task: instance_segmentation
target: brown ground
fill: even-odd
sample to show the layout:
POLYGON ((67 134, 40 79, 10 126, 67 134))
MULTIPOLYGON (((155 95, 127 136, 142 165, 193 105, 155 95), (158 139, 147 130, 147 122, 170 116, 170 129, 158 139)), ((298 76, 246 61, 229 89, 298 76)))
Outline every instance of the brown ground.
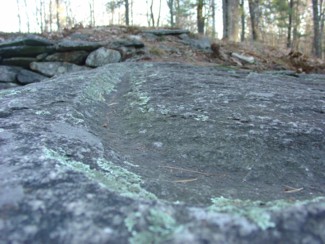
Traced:
MULTIPOLYGON (((230 66, 245 69, 249 69, 257 71, 270 70, 292 70, 299 73, 303 72, 308 73, 312 72, 321 73, 325 73, 325 61, 308 56, 300 52, 283 48, 267 46, 260 43, 238 43, 215 40, 211 40, 212 46, 212 52, 203 51, 183 44, 180 38, 176 36, 164 36, 155 41, 144 37, 140 40, 144 42, 146 49, 145 55, 144 55, 136 61, 165 62, 174 62, 189 63, 199 65, 212 65, 216 64, 224 66, 230 66), (236 53, 249 57, 254 57, 255 63, 251 64, 235 58, 230 55, 236 53)), ((142 31, 149 28, 141 27, 109 26, 102 27, 86 28, 79 26, 70 29, 65 29, 61 32, 43 33, 45 37, 52 39, 68 38, 75 33, 88 35, 88 41, 100 41, 105 43, 114 40, 126 37, 130 35, 141 35, 142 31)), ((16 33, 0 33, 0 41, 20 35, 16 33)), ((200 38, 194 34, 189 34, 193 38, 200 38)))

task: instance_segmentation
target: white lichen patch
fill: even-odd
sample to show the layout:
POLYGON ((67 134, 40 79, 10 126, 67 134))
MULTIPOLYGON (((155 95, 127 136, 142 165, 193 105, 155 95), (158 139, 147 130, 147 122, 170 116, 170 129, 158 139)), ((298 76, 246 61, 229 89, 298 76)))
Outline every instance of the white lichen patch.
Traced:
POLYGON ((196 115, 194 118, 196 121, 200 121, 204 122, 208 120, 209 118, 209 116, 201 114, 196 115))
POLYGON ((4 89, 0 91, 0 97, 5 96, 11 96, 16 95, 21 93, 21 90, 15 89, 4 89))
POLYGON ((48 111, 42 110, 38 110, 40 111, 35 111, 35 114, 38 115, 48 115, 52 114, 48 111))
POLYGON ((60 119, 61 120, 66 122, 73 123, 75 125, 83 125, 85 122, 83 118, 84 118, 83 114, 80 113, 76 111, 72 112, 74 113, 68 112, 64 114, 60 114, 62 115, 58 116, 60 119))
POLYGON ((103 187, 111 191, 118 192, 120 195, 133 198, 138 198, 154 200, 158 198, 153 194, 141 188, 140 184, 142 183, 141 177, 121 167, 115 165, 111 162, 104 159, 97 159, 97 168, 90 168, 90 166, 83 162, 72 160, 53 150, 45 148, 44 150, 44 154, 46 158, 55 160, 61 165, 84 174, 88 178, 94 181, 103 187))

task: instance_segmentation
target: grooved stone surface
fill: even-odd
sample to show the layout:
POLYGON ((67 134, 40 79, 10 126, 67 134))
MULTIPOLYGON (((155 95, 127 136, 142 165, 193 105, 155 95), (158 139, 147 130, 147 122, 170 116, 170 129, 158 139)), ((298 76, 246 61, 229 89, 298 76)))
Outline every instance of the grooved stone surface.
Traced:
POLYGON ((0 239, 7 243, 236 243, 321 243, 325 242, 325 203, 324 197, 325 170, 325 80, 323 75, 294 75, 284 72, 254 73, 217 67, 202 67, 172 63, 123 63, 57 77, 27 86, 0 91, 0 239))

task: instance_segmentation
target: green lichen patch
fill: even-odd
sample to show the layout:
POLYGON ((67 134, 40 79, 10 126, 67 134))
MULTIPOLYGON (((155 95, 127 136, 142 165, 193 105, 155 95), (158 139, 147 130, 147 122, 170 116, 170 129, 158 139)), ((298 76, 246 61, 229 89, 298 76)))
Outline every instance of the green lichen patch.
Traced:
POLYGON ((132 108, 136 108, 143 113, 153 110, 148 105, 148 104, 151 99, 148 92, 144 91, 142 85, 147 82, 148 78, 157 76, 157 74, 155 73, 151 73, 150 75, 146 74, 141 75, 135 79, 133 78, 130 79, 130 83, 132 90, 132 91, 127 94, 130 100, 130 105, 132 108))
POLYGON ((117 76, 116 73, 104 74, 100 73, 96 75, 95 75, 91 78, 92 80, 91 84, 86 88, 84 93, 83 95, 86 100, 95 101, 105 101, 105 96, 110 93, 116 90, 116 86, 121 80, 118 74, 117 76))
POLYGON ((181 230, 182 226, 178 225, 176 221, 168 212, 161 209, 157 209, 153 208, 149 212, 148 214, 142 214, 138 212, 130 214, 125 220, 125 224, 128 230, 132 235, 129 241, 133 244, 142 243, 161 243, 167 240, 175 233, 181 230))
POLYGON ((261 229, 265 230, 269 228, 275 227, 275 223, 271 220, 271 212, 283 209, 292 206, 297 206, 306 204, 312 202, 317 202, 325 199, 324 197, 319 197, 312 200, 289 202, 284 200, 280 200, 267 202, 246 200, 230 199, 222 197, 212 198, 212 205, 208 209, 209 211, 227 213, 234 215, 245 217, 257 224, 261 229))
POLYGON ((157 199, 155 195, 141 188, 140 184, 142 183, 141 178, 137 175, 128 171, 125 169, 115 165, 111 162, 104 159, 97 159, 97 169, 93 168, 90 168, 90 166, 83 162, 72 160, 66 157, 62 154, 50 149, 44 149, 44 153, 47 158, 56 160, 62 165, 71 169, 82 173, 88 178, 96 182, 102 186, 110 190, 118 193, 123 196, 134 198, 151 199, 157 199))
POLYGON ((146 92, 141 92, 137 91, 137 92, 130 93, 127 95, 131 98, 132 102, 131 101, 130 105, 132 108, 136 107, 137 109, 143 113, 147 112, 149 110, 147 106, 147 105, 150 100, 150 98, 146 92))

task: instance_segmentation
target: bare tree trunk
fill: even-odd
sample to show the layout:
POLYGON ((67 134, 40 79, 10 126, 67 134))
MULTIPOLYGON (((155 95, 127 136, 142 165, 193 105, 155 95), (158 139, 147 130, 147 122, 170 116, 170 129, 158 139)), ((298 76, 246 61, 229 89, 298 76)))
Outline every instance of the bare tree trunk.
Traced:
POLYGON ((246 30, 245 21, 245 15, 244 4, 244 0, 241 0, 240 3, 241 19, 241 42, 245 41, 245 28, 246 30))
POLYGON ((212 0, 211 4, 212 16, 212 37, 215 38, 216 34, 216 23, 215 8, 215 0, 212 0))
POLYGON ((74 18, 72 13, 71 4, 69 0, 66 0, 65 2, 66 12, 67 24, 70 29, 73 26, 74 18))
POLYGON ((259 40, 258 28, 259 10, 259 0, 249 0, 249 8, 251 23, 251 29, 252 37, 253 41, 255 41, 259 40))
POLYGON ((293 17, 294 6, 294 2, 295 1, 291 0, 289 2, 289 8, 288 12, 289 10, 288 17, 288 25, 287 42, 287 48, 291 48, 292 46, 292 33, 293 17))
POLYGON ((130 21, 129 20, 129 0, 125 0, 125 22, 126 26, 129 26, 130 21))
POLYGON ((320 0, 320 13, 321 11, 320 16, 320 38, 321 48, 320 46, 321 52, 321 56, 322 58, 323 48, 322 44, 324 31, 325 17, 325 12, 324 1, 322 0, 320 0))
POLYGON ((95 3, 94 0, 91 0, 89 3, 89 9, 90 13, 89 11, 90 17, 89 15, 90 21, 89 19, 89 24, 91 27, 95 26, 95 14, 94 10, 95 6, 94 7, 95 3))
POLYGON ((175 8, 176 12, 175 17, 175 26, 178 27, 180 26, 180 21, 181 9, 180 0, 175 0, 175 8))
MULTIPOLYGON (((321 18, 320 18, 321 16, 319 12, 319 5, 318 0, 312 0, 313 16, 314 33, 313 46, 313 51, 315 56, 319 58, 323 57, 322 56, 322 49, 321 30, 321 24, 320 22, 321 18)), ((320 0, 321 2, 322 4, 322 0, 320 0)))
POLYGON ((293 12, 294 12, 293 18, 292 22, 293 21, 292 39, 292 43, 291 46, 297 50, 299 49, 299 31, 298 31, 301 21, 300 10, 299 12, 300 4, 301 4, 300 0, 296 0, 294 6, 294 8, 293 12))
POLYGON ((174 0, 167 0, 167 4, 169 9, 170 19, 170 23, 171 27, 174 27, 175 26, 174 19, 174 0))
POLYGON ((161 6, 162 0, 159 0, 159 7, 158 14, 157 23, 157 27, 161 26, 160 25, 161 11, 161 6))
POLYGON ((133 24, 133 0, 130 0, 130 10, 129 11, 131 19, 130 17, 131 22, 130 20, 132 26, 133 24))
POLYGON ((59 4, 60 6, 59 0, 56 0, 56 13, 57 27, 58 31, 62 30, 61 29, 60 20, 60 15, 59 4))
POLYGON ((153 4, 154 0, 151 0, 150 9, 150 19, 153 27, 155 27, 155 22, 153 10, 153 4))
POLYGON ((24 0, 24 2, 26 13, 27 23, 26 21, 27 27, 27 32, 30 32, 30 23, 28 9, 26 0, 24 0))
POLYGON ((37 23, 37 24, 40 28, 40 32, 43 33, 43 21, 42 14, 43 16, 42 12, 43 8, 42 10, 42 0, 39 0, 36 5, 36 17, 35 15, 37 23))
MULTIPOLYGON (((53 18, 53 13, 52 15, 53 12, 52 11, 53 7, 52 9, 53 4, 52 6, 52 0, 50 0, 50 8, 49 6, 50 10, 50 14, 49 12, 50 16, 50 18, 48 22, 50 26, 51 27, 46 29, 51 31, 49 32, 52 32, 52 26, 53 22, 52 24, 53 18)), ((46 14, 46 11, 43 13, 46 14)))
POLYGON ((17 10, 18 14, 17 12, 18 22, 19 28, 19 32, 21 32, 21 16, 20 7, 19 0, 16 1, 17 5, 17 8, 18 12, 17 10))
POLYGON ((198 33, 203 34, 204 34, 204 24, 205 22, 203 14, 204 0, 197 0, 197 23, 198 33))
POLYGON ((239 15, 239 0, 223 0, 223 8, 222 6, 223 12, 223 39, 228 39, 233 41, 237 41, 238 39, 238 35, 239 27, 238 29, 239 15))
POLYGON ((228 1, 230 0, 222 0, 222 5, 223 21, 223 39, 227 39, 229 38, 229 34, 228 30, 229 24, 228 7, 229 2, 228 1))

